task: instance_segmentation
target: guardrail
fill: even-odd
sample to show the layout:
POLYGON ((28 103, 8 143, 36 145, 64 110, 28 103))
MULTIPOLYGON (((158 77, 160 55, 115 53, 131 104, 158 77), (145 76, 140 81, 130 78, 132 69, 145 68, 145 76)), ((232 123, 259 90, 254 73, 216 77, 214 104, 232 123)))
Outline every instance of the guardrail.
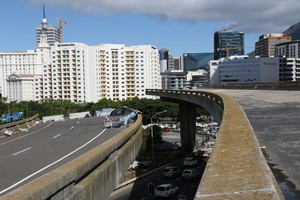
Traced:
POLYGON ((79 157, 60 167, 40 177, 17 189, 0 198, 2 200, 11 200, 20 199, 25 200, 64 199, 106 199, 121 180, 124 173, 138 152, 142 142, 142 116, 138 115, 137 120, 130 126, 112 138, 103 143, 97 147, 79 157))
POLYGON ((205 108, 208 107, 208 111, 212 112, 221 110, 221 124, 216 142, 212 153, 209 159, 196 194, 196 199, 273 199, 284 199, 280 189, 263 155, 252 127, 246 115, 240 105, 233 99, 226 95, 218 93, 189 90, 185 91, 179 90, 146 90, 146 94, 159 96, 165 98, 174 99, 191 103, 196 104, 205 108))
POLYGON ((9 123, 1 124, 0 127, 0 136, 5 135, 10 135, 16 132, 20 132, 19 131, 28 129, 30 127, 35 125, 35 122, 39 120, 39 115, 37 114, 31 117, 16 121, 9 123))
POLYGON ((258 83, 236 83, 216 84, 207 84, 200 87, 199 86, 199 90, 201 87, 205 88, 209 88, 228 89, 249 89, 268 90, 300 90, 300 81, 286 81, 284 82, 278 82, 258 83))

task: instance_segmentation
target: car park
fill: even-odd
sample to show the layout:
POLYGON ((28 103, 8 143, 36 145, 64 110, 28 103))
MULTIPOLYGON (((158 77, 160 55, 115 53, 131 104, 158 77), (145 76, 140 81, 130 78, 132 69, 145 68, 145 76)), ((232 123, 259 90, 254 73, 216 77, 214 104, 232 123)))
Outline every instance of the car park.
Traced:
POLYGON ((162 185, 158 185, 155 190, 155 197, 156 197, 160 198, 159 197, 163 198, 165 197, 169 197, 173 195, 178 192, 179 188, 178 187, 171 184, 160 184, 162 185))
POLYGON ((181 175, 181 170, 178 168, 174 166, 168 166, 164 168, 163 171, 163 177, 168 178, 172 178, 177 177, 181 175))
POLYGON ((182 179, 187 180, 185 181, 193 180, 197 179, 200 175, 198 171, 195 169, 185 169, 182 174, 182 179))
POLYGON ((195 157, 186 157, 183 162, 183 166, 188 166, 186 167, 193 166, 197 165, 198 161, 195 157))

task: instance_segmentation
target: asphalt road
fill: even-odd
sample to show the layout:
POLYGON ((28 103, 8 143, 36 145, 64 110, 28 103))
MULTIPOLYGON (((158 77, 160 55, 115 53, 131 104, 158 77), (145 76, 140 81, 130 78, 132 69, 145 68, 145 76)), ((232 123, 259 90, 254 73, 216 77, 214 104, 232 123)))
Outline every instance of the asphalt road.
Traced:
MULTIPOLYGON (((162 171, 164 167, 163 167, 155 173, 151 173, 143 178, 129 184, 113 192, 107 200, 148 200, 153 199, 148 196, 148 185, 150 182, 155 184, 155 186, 168 183, 178 187, 179 189, 177 193, 172 196, 164 199, 173 200, 178 200, 179 195, 183 195, 187 197, 187 199, 194 199, 201 177, 199 177, 193 181, 186 181, 181 178, 181 176, 174 178, 164 178, 162 175, 162 171)), ((182 167, 183 160, 179 160, 170 164, 170 166, 177 166, 182 172, 186 167, 182 167)), ((201 162, 203 165, 203 160, 202 162, 200 157, 199 159, 199 163, 197 166, 197 170, 200 174, 199 175, 203 173, 205 166, 200 164, 201 162)), ((153 198, 156 199, 158 198, 153 198)))
POLYGON ((266 147, 265 150, 266 159, 271 167, 274 174, 284 195, 287 200, 293 200, 300 199, 300 128, 300 91, 288 91, 266 90, 222 90, 216 89, 211 91, 223 93, 232 97, 240 103, 246 114, 254 130, 260 145, 266 147))
POLYGON ((109 139, 120 132, 124 128, 118 128, 108 129, 104 128, 104 117, 90 117, 88 118, 76 119, 58 122, 41 123, 25 132, 20 132, 9 137, 0 138, 0 196, 1 196, 42 175, 60 166, 81 155, 109 139))

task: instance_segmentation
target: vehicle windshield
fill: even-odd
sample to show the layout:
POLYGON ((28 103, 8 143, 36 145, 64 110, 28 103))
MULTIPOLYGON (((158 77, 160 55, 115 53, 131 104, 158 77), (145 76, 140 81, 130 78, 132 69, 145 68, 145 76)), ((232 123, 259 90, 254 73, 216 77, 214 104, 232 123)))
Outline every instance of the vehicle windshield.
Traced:
POLYGON ((165 187, 157 187, 157 191, 165 191, 165 187))

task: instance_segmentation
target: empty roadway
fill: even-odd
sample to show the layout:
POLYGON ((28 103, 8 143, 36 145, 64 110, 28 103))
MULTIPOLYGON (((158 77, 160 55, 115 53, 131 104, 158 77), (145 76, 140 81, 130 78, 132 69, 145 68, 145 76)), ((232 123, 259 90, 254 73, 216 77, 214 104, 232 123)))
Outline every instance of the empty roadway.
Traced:
POLYGON ((104 128, 104 117, 91 117, 87 118, 68 120, 61 122, 57 122, 41 123, 25 132, 19 132, 9 137, 1 138, 0 141, 0 178, 0 196, 1 196, 25 183, 38 177, 45 173, 58 167, 79 156, 97 146, 120 132, 123 128, 108 129, 104 128))

